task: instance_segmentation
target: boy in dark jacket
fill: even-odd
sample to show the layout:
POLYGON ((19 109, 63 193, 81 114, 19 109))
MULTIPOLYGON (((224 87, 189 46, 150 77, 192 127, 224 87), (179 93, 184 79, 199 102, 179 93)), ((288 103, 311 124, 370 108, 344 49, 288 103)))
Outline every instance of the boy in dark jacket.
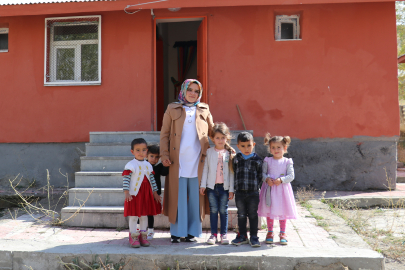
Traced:
POLYGON ((236 246, 249 243, 247 236, 247 218, 249 218, 250 229, 250 245, 253 247, 260 247, 259 239, 257 235, 258 231, 258 218, 259 190, 262 183, 262 168, 263 160, 257 155, 253 151, 255 143, 251 134, 247 132, 241 132, 237 138, 237 146, 241 152, 236 155, 233 160, 235 197, 235 201, 238 213, 238 222, 239 232, 236 238, 231 242, 236 246))

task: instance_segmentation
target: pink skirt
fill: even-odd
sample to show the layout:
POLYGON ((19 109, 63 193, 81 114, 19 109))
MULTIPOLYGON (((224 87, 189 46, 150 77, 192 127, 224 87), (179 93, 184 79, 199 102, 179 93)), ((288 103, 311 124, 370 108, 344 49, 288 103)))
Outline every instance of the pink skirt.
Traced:
POLYGON ((258 208, 258 215, 262 217, 268 217, 272 219, 277 219, 281 220, 288 219, 297 219, 297 214, 295 200, 292 188, 290 183, 283 183, 278 186, 274 186, 270 187, 264 182, 261 189, 260 194, 260 200, 258 208), (265 196, 268 188, 271 188, 271 205, 269 208, 266 204, 266 200, 265 196))
POLYGON ((151 186, 146 176, 145 177, 138 192, 137 196, 132 196, 132 200, 128 202, 125 200, 124 207, 124 217, 129 216, 151 216, 161 214, 162 207, 161 204, 155 201, 153 195, 151 186))

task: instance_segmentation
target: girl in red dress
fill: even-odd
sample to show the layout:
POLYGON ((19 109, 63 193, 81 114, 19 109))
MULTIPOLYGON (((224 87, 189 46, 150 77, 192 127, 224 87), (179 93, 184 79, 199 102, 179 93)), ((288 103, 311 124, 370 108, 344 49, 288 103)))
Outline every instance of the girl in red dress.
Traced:
POLYGON ((124 216, 129 218, 129 242, 131 247, 137 248, 141 246, 148 247, 150 244, 147 238, 147 234, 148 216, 157 215, 161 213, 161 198, 157 192, 158 189, 154 178, 154 174, 152 166, 149 162, 144 160, 147 154, 147 144, 145 140, 141 138, 133 140, 131 144, 131 152, 135 158, 126 164, 123 174, 123 188, 125 195, 124 212, 124 216), (138 218, 140 222, 140 233, 136 231, 138 218))

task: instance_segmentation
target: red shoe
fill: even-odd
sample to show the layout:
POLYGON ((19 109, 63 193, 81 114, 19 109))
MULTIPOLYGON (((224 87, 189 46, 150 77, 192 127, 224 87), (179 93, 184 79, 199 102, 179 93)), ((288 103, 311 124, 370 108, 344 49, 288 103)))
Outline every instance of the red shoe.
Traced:
POLYGON ((135 248, 139 248, 141 244, 140 243, 139 239, 140 237, 140 233, 133 233, 129 232, 129 243, 131 247, 135 248))
POLYGON ((140 244, 141 246, 146 247, 150 246, 150 242, 147 239, 147 234, 149 234, 145 231, 142 231, 139 237, 140 244))

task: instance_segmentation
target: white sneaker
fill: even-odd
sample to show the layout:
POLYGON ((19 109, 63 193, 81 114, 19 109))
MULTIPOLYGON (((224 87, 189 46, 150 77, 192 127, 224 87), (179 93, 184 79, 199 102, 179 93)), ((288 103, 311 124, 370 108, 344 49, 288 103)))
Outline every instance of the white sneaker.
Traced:
POLYGON ((148 229, 147 240, 152 240, 154 236, 154 229, 152 228, 153 229, 148 229))

